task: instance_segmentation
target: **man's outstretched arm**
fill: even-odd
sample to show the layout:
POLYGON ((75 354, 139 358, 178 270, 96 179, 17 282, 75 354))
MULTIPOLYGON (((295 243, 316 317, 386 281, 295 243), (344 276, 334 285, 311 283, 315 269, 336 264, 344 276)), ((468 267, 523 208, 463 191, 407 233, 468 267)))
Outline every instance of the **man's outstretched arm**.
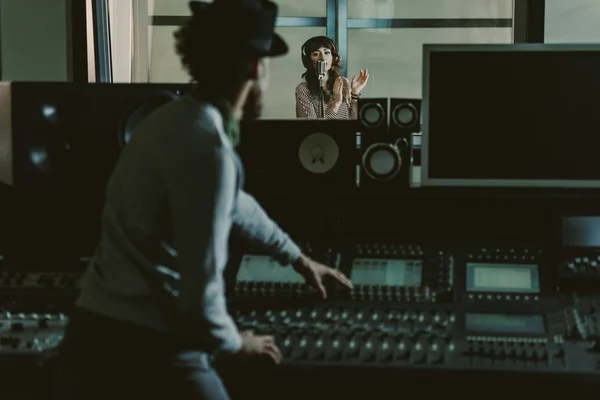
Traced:
POLYGON ((299 260, 302 253, 298 245, 268 216, 264 210, 258 203, 255 198, 244 191, 240 189, 237 199, 233 217, 233 229, 234 233, 248 240, 253 244, 283 264, 292 264, 299 260))

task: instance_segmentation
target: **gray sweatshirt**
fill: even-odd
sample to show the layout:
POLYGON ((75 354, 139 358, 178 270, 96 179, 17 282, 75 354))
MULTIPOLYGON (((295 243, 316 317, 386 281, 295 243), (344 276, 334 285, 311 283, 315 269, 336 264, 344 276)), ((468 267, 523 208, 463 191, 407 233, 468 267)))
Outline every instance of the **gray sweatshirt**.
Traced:
POLYGON ((230 232, 241 235, 259 245, 283 264, 290 264, 300 257, 300 249, 267 215, 254 198, 242 190, 243 169, 224 131, 223 117, 215 107, 187 96, 156 111, 138 126, 134 138, 124 150, 108 184, 100 240, 89 269, 85 274, 77 306, 103 315, 149 327, 170 334, 195 340, 204 351, 237 351, 241 346, 241 338, 226 308, 223 272, 228 258, 228 239, 230 232))

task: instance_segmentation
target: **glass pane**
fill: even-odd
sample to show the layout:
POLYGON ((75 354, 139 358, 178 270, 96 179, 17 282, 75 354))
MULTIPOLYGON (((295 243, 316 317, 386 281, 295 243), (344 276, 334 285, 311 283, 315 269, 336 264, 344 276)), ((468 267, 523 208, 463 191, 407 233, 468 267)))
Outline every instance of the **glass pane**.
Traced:
POLYGON ((304 0, 300 1, 296 0, 275 0, 273 1, 279 5, 279 16, 286 17, 326 17, 326 0, 304 0))
MULTIPOLYGON (((326 0, 275 0, 279 7, 279 16, 294 17, 326 17, 326 0)), ((149 0, 149 15, 186 16, 190 14, 188 4, 190 0, 149 0)), ((202 0, 211 4, 213 0, 202 0)))
POLYGON ((592 42, 596 43, 600 42, 600 0, 546 0, 545 11, 545 43, 573 43, 592 42))
POLYGON ((132 72, 132 34, 131 36, 132 5, 131 0, 109 0, 108 4, 110 33, 111 37, 111 56, 113 80, 114 83, 130 83, 132 72))
MULTIPOLYGON (((273 58, 270 63, 271 82, 264 100, 263 118, 270 119, 295 119, 295 86, 301 82, 301 75, 304 71, 300 57, 300 49, 303 43, 312 36, 326 35, 326 27, 283 27, 276 30, 286 41, 290 49, 289 53, 285 56, 273 58)), ((173 34, 177 27, 151 27, 150 56, 150 82, 157 83, 173 82, 177 83, 188 82, 189 78, 186 71, 181 67, 179 59, 175 52, 173 34)))
POLYGON ((348 5, 348 18, 382 18, 386 19, 395 18, 512 18, 514 0, 349 0, 348 5))
POLYGON ((149 43, 150 52, 149 53, 149 82, 154 83, 185 83, 190 81, 187 71, 182 68, 179 58, 175 51, 174 44, 175 40, 173 35, 178 27, 172 26, 155 26, 149 28, 150 32, 149 43))
MULTIPOLYGON (((157 15, 180 16, 190 16, 189 4, 189 0, 148 0, 148 15, 157 15)), ((209 3, 212 3, 212 0, 205 0, 209 3)))
POLYGON ((289 53, 285 56, 273 58, 270 63, 270 74, 271 78, 269 87, 264 100, 263 109, 263 119, 295 119, 295 88, 302 80, 301 76, 305 69, 302 64, 300 48, 310 37, 326 35, 326 27, 283 27, 277 28, 277 32, 285 39, 290 49, 289 53))
POLYGON ((348 31, 348 60, 346 73, 349 79, 361 69, 367 68, 370 74, 369 81, 363 92, 363 97, 399 97, 422 98, 422 46, 426 43, 512 43, 513 33, 511 28, 441 28, 435 29, 417 28, 415 29, 386 29, 380 32, 370 29, 353 29, 348 31))

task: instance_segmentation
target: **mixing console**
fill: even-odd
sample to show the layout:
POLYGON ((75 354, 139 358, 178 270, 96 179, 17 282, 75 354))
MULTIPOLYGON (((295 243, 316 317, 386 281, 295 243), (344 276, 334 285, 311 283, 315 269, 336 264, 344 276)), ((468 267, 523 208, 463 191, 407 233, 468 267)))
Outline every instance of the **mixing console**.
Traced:
POLYGON ((42 353, 55 348, 61 342, 63 335, 63 331, 67 322, 67 317, 63 314, 13 314, 9 312, 5 312, 0 315, 0 357, 6 356, 23 355, 34 355, 42 353))
POLYGON ((262 310, 237 310, 235 317, 241 329, 274 335, 286 359, 293 363, 325 363, 351 365, 356 364, 376 364, 388 366, 410 365, 417 366, 422 365, 451 366, 455 355, 454 333, 455 315, 450 311, 433 308, 404 308, 400 307, 374 308, 337 306, 294 307, 262 310))
POLYGON ((35 273, 13 272, 0 272, 0 290, 5 289, 17 290, 24 289, 51 289, 66 290, 70 289, 77 290, 81 273, 35 273))
POLYGON ((288 364, 333 365, 391 368, 501 372, 548 372, 579 375, 600 374, 600 344, 597 304, 599 297, 556 292, 556 264, 548 261, 548 254, 539 247, 503 246, 425 247, 413 244, 391 243, 368 244, 360 243, 324 246, 328 251, 313 252, 313 256, 349 275, 355 285, 352 291, 333 286, 326 302, 308 291, 292 269, 281 266, 267 256, 254 253, 244 255, 237 274, 235 295, 230 307, 240 328, 275 336, 288 364))
POLYGON ((565 310, 566 331, 568 337, 577 340, 589 340, 600 341, 600 309, 598 308, 600 297, 590 296, 579 296, 574 293, 572 303, 567 306, 565 310))
MULTIPOLYGON (((337 298, 373 302, 427 302, 434 303, 452 296, 454 269, 454 258, 440 250, 425 250, 420 245, 358 243, 346 251, 340 252, 326 246, 317 247, 308 243, 304 246, 306 254, 323 263, 348 273, 354 284, 353 291, 342 291, 335 287, 331 289, 337 298)), ((263 254, 251 253, 242 256, 240 260, 234 290, 236 296, 250 299, 271 298, 303 298, 307 295, 316 295, 315 291, 305 286, 301 277, 290 268, 282 268, 277 261, 263 254)))
POLYGON ((12 363, 16 361, 22 361, 28 363, 32 361, 38 362, 51 352, 62 340, 63 332, 68 320, 65 313, 71 308, 79 286, 80 273, 66 273, 60 272, 50 273, 3 271, 0 274, 0 361, 12 363))
POLYGON ((391 243, 380 244, 358 242, 351 250, 343 253, 341 269, 350 271, 349 275, 355 284, 354 289, 349 293, 349 297, 356 300, 372 301, 427 302, 438 302, 440 296, 451 295, 453 287, 454 256, 446 255, 443 250, 433 249, 425 249, 418 245, 391 243))
MULTIPOLYGON (((384 243, 360 242, 331 243, 321 240, 318 245, 304 244, 305 253, 343 272, 352 278, 354 290, 347 290, 328 281, 328 299, 320 299, 315 291, 308 288, 293 268, 281 265, 268 256, 252 250, 231 259, 229 308, 240 329, 274 335, 285 357, 285 364, 299 366, 330 366, 443 371, 535 372, 579 376, 600 376, 600 294, 563 290, 560 272, 564 259, 534 246, 438 246, 388 242, 384 243)), ((0 315, 0 355, 31 354, 41 353, 58 345, 66 319, 62 313, 68 312, 78 286, 79 274, 26 274, 0 273, 0 304, 4 313, 0 315)), ((568 256, 591 264, 589 251, 577 254, 571 251, 568 256)))
POLYGON ((563 252, 560 262, 559 269, 560 275, 565 278, 579 278, 596 280, 600 279, 600 248, 570 248, 563 252))
POLYGON ((563 313, 557 311, 538 314, 519 314, 514 310, 502 314, 466 312, 463 307, 423 306, 354 307, 349 304, 345 307, 337 305, 305 307, 264 308, 238 307, 234 316, 241 330, 249 329, 258 333, 274 335, 288 363, 378 367, 413 368, 491 371, 565 372, 582 374, 599 372, 600 354, 592 337, 581 338, 580 327, 575 325, 575 336, 568 336, 573 331, 563 313))

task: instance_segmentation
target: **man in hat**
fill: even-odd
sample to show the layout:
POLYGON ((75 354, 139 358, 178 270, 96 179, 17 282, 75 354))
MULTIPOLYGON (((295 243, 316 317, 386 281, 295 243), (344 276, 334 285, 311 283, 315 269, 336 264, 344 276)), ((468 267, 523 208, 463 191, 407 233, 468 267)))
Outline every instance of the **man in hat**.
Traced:
POLYGON ((244 110, 257 110, 268 76, 267 57, 285 54, 288 46, 273 32, 278 7, 268 0, 216 0, 211 4, 190 2, 193 16, 175 33, 176 49, 197 87, 194 92, 159 109, 139 125, 116 166, 107 188, 100 241, 85 277, 60 350, 57 372, 57 396, 61 399, 129 398, 228 399, 221 380, 211 367, 212 356, 219 351, 268 357, 276 364, 282 359, 273 337, 238 331, 226 308, 223 280, 230 232, 250 239, 284 264, 289 264, 325 296, 323 278, 328 276, 348 286, 352 285, 344 275, 303 255, 300 249, 266 214, 256 201, 242 189, 242 168, 233 148, 238 136, 238 122, 244 110))

